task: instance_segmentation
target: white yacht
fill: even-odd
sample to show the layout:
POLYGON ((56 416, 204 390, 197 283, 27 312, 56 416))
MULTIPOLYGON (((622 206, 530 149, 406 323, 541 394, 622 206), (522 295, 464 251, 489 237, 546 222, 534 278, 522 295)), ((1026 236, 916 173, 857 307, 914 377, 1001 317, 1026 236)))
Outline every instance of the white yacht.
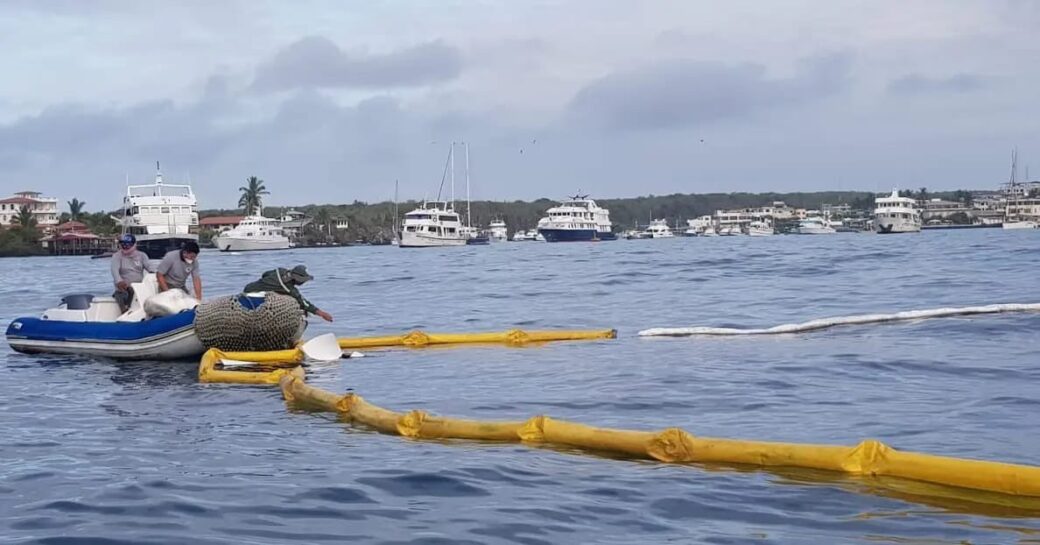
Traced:
POLYGON ((714 218, 708 214, 694 219, 687 220, 688 228, 683 231, 683 236, 691 237, 698 236, 717 236, 717 232, 715 227, 714 218))
POLYGON ((269 250, 284 250, 290 248, 290 240, 285 234, 280 220, 259 215, 250 215, 242 219, 237 226, 214 237, 213 242, 214 246, 222 251, 231 252, 269 250))
POLYGON ((774 235, 774 229, 768 221, 757 220, 751 222, 748 227, 748 235, 753 237, 768 236, 774 235))
POLYGON ((534 240, 527 237, 527 232, 523 230, 516 230, 511 240, 515 242, 534 240))
POLYGON ((897 233, 920 232, 922 224, 921 213, 917 206, 917 201, 912 198, 899 196, 898 191, 894 189, 890 196, 875 198, 875 227, 878 233, 897 233))
POLYGON ((495 220, 489 223, 489 239, 493 242, 502 242, 507 240, 507 235, 508 233, 506 223, 501 220, 495 220))
POLYGON ((823 219, 817 216, 812 216, 799 221, 798 227, 795 229, 795 233, 806 235, 833 234, 837 233, 836 229, 827 224, 823 219))
POLYGON ((586 195, 575 195, 558 206, 547 209, 546 216, 538 220, 537 235, 541 236, 545 241, 552 242, 607 240, 616 240, 617 236, 613 232, 608 210, 600 207, 586 195))
POLYGON ((716 234, 719 236, 742 236, 745 234, 741 228, 740 224, 728 224, 726 225, 721 225, 718 229, 716 234))
POLYGON ((448 202, 425 202, 418 208, 405 214, 402 229, 399 247, 406 248, 456 246, 465 246, 470 236, 464 231, 460 216, 448 202))
POLYGON ((185 241, 198 241, 197 229, 198 225, 197 200, 189 184, 165 184, 158 164, 154 183, 141 185, 128 185, 123 202, 123 216, 113 218, 120 224, 122 232, 132 234, 136 237, 138 248, 152 259, 161 259, 168 251, 180 248, 185 241))
POLYGON ((1025 186, 1017 181, 1017 150, 1013 150, 1012 155, 1012 166, 1011 177, 1004 190, 1005 204, 1005 214, 1002 228, 1006 230, 1033 229, 1040 229, 1040 198, 1030 197, 1025 186))
POLYGON ((661 219, 657 220, 652 220, 649 225, 644 231, 645 235, 643 238, 650 238, 654 239, 665 238, 672 238, 675 236, 665 219, 661 219))

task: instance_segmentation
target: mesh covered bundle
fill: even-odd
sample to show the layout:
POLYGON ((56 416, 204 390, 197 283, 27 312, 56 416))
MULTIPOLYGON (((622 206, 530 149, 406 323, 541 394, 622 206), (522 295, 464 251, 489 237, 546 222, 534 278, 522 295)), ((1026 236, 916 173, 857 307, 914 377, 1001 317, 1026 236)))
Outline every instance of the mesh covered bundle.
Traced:
POLYGON ((196 310, 195 329, 198 337, 204 346, 227 351, 266 351, 292 348, 301 337, 305 324, 304 312, 294 298, 279 294, 269 293, 264 297, 252 297, 241 295, 223 297, 200 303, 196 310))

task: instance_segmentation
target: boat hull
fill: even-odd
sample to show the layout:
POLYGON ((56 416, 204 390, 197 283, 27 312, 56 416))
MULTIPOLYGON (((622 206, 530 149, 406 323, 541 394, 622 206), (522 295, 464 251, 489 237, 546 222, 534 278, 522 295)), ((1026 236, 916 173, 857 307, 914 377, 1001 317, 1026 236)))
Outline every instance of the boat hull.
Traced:
POLYGON ((221 251, 233 252, 250 251, 279 250, 285 250, 290 248, 290 240, 286 237, 277 237, 269 238, 257 237, 254 239, 250 239, 234 237, 219 236, 213 238, 213 244, 221 251))
POLYGON ((8 327, 6 335, 9 345, 18 352, 88 355, 130 360, 178 360, 198 358, 205 350, 194 331, 194 311, 187 311, 175 315, 138 322, 74 322, 25 318, 17 318, 8 327))
POLYGON ((161 259, 170 251, 181 249, 182 245, 186 242, 190 241, 195 242, 199 241, 197 235, 136 235, 136 245, 138 249, 146 254, 149 259, 161 259))
POLYGON ((617 236, 612 232, 601 232, 594 229, 539 229, 538 233, 542 235, 547 242, 575 242, 599 240, 616 240, 617 236))
POLYGON ((838 232, 834 229, 829 227, 800 227, 796 230, 796 234, 807 235, 824 235, 835 234, 838 232))
POLYGON ((464 246, 468 243, 466 238, 458 237, 452 238, 429 236, 414 232, 405 231, 399 243, 399 247, 404 248, 446 247, 453 246, 464 246))
POLYGON ((1032 221, 1016 221, 1014 222, 1006 222, 1002 224, 1002 229, 1009 230, 1036 229, 1040 228, 1040 222, 1032 221))

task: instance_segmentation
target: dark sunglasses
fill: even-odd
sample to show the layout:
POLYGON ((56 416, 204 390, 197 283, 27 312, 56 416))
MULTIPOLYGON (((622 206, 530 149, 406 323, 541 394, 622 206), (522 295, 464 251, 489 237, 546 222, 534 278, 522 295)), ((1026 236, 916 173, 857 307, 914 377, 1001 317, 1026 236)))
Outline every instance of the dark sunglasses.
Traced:
POLYGON ((126 242, 120 242, 119 245, 120 246, 124 248, 128 248, 134 246, 134 243, 126 242))

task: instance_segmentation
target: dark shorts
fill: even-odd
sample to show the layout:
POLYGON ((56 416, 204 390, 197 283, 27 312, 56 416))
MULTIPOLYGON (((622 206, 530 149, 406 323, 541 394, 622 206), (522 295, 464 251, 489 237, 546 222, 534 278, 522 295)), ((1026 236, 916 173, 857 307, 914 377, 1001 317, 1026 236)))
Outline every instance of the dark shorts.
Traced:
POLYGON ((113 297, 119 305, 121 310, 125 313, 128 309, 133 299, 134 292, 132 287, 128 287, 125 291, 117 289, 113 294, 113 297))

